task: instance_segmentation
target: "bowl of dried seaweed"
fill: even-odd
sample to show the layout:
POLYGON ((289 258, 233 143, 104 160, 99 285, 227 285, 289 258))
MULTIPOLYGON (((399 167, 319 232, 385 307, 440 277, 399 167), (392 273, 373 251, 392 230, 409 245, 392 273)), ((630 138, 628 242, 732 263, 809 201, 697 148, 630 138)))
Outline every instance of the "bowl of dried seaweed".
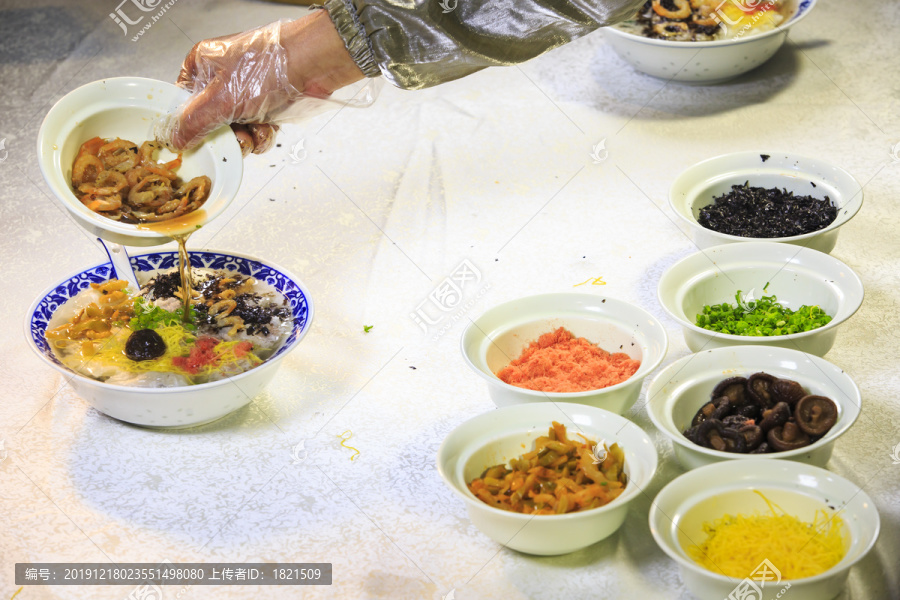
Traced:
POLYGON ((859 182, 846 171, 823 160, 786 153, 748 151, 719 156, 697 163, 680 174, 671 186, 669 200, 671 208, 688 226, 692 240, 701 248, 734 242, 763 241, 791 243, 828 253, 834 248, 840 228, 852 219, 860 209, 863 201, 863 189, 859 182))

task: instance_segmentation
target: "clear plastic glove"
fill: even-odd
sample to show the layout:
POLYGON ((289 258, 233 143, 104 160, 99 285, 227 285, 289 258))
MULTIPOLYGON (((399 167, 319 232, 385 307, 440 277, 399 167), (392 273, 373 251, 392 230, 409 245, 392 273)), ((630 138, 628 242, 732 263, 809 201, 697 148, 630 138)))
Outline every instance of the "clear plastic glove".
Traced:
POLYGON ((347 102, 330 98, 334 91, 362 79, 363 75, 351 58, 325 11, 317 11, 297 21, 280 21, 249 31, 203 41, 195 45, 185 59, 177 84, 191 92, 191 97, 174 113, 163 117, 155 125, 156 138, 171 149, 179 151, 197 146, 206 135, 224 124, 232 124, 245 155, 251 150, 260 153, 271 147, 277 127, 272 123, 307 117, 342 104, 367 105, 374 101, 374 88, 369 87, 363 97, 347 102))

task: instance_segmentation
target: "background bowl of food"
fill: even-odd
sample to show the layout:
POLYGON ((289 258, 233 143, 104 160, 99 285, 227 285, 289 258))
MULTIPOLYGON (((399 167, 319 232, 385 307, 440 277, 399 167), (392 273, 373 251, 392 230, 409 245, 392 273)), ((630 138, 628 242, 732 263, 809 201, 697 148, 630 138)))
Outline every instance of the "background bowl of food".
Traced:
POLYGON ((710 84, 726 81, 762 65, 776 53, 786 39, 790 28, 807 16, 815 5, 814 0, 653 0, 646 3, 631 20, 604 29, 605 37, 619 55, 635 69, 658 78, 692 84, 710 84))
POLYGON ((844 170, 823 160, 786 153, 739 152, 716 157, 697 163, 680 174, 672 184, 669 195, 670 208, 688 225, 691 238, 700 249, 727 243, 750 241, 771 241, 795 244, 828 253, 834 248, 840 228, 857 214, 863 204, 863 189, 857 180, 844 170))
POLYGON ((659 372, 648 388, 648 412, 656 428, 672 441, 675 456, 684 469, 692 469, 716 462, 765 458, 794 460, 824 467, 832 455, 835 441, 855 423, 861 410, 861 396, 858 387, 842 369, 818 357, 790 349, 764 346, 732 346, 702 352, 679 359, 659 372))
POLYGON ((284 358, 307 334, 314 314, 309 291, 299 279, 275 264, 248 255, 210 250, 190 252, 195 288, 193 324, 183 326, 176 252, 156 252, 131 256, 131 263, 145 291, 138 301, 133 291, 111 281, 112 264, 102 263, 63 279, 40 294, 27 313, 25 332, 30 346, 48 365, 60 372, 75 392, 97 410, 122 421, 149 427, 186 427, 213 421, 249 403, 272 379, 284 358), (155 273, 166 273, 149 286, 148 282, 155 273))
MULTIPOLYGON (((631 501, 641 495, 652 479, 657 467, 657 455, 654 445, 645 432, 628 420, 611 412, 583 405, 546 402, 502 408, 476 416, 456 427, 445 439, 438 451, 437 464, 440 475, 452 492, 465 503, 470 519, 482 532, 501 544, 517 551, 539 555, 557 555, 575 551, 600 541, 615 532, 623 523, 631 501), (539 494, 547 491, 541 481, 551 481, 550 476, 528 479, 531 471, 520 461, 540 443, 541 436, 548 436, 554 422, 564 426, 569 447, 584 444, 589 440, 593 450, 581 449, 571 450, 572 458, 543 445, 535 460, 556 471, 561 468, 558 463, 579 464, 590 474, 583 485, 567 487, 569 483, 554 478, 554 498, 542 498, 539 494), (479 493, 490 490, 490 473, 492 467, 508 464, 515 460, 516 468, 524 478, 522 502, 542 507, 551 514, 516 512, 489 505, 473 492, 470 484, 477 480, 488 483, 479 493), (624 484, 609 501, 605 491, 619 486, 617 474, 624 473, 624 484), (623 466, 610 466, 620 449, 623 466), (600 505, 590 509, 580 502, 600 505), (557 510, 571 511, 557 514, 557 510)), ((572 474, 582 467, 571 467, 572 474)), ((496 497, 507 496, 501 490, 496 497)))
POLYGON ((859 309, 864 295, 862 282, 850 267, 828 254, 793 245, 770 242, 743 242, 712 247, 695 253, 677 262, 664 272, 658 284, 658 298, 665 311, 680 324, 688 347, 694 352, 735 345, 763 345, 785 347, 822 356, 832 347, 839 327, 859 309))
POLYGON ((841 593, 851 568, 873 548, 879 534, 880 519, 872 499, 853 482, 818 467, 792 461, 743 460, 739 468, 728 462, 708 465, 679 476, 660 491, 650 508, 649 518, 651 533, 662 550, 679 565, 682 580, 694 596, 702 600, 719 600, 723 598, 750 597, 766 600, 787 597, 803 600, 827 600, 841 593), (723 526, 726 515, 736 517, 723 526))
POLYGON ((582 403, 623 415, 638 398, 644 378, 662 362, 667 350, 667 337, 660 322, 643 309, 617 299, 579 293, 556 293, 521 298, 491 308, 469 325, 462 335, 461 346, 463 357, 471 369, 486 381, 491 398, 498 407, 545 401, 582 403), (559 389, 584 391, 546 391, 559 389))
POLYGON ((223 127, 209 135, 200 146, 179 156, 164 149, 153 151, 143 143, 154 141, 154 122, 160 117, 175 110, 191 94, 171 83, 136 77, 120 77, 91 82, 72 91, 57 102, 46 115, 38 134, 37 155, 42 174, 53 195, 69 212, 80 226, 108 241, 130 246, 154 246, 171 241, 172 236, 191 232, 223 212, 238 193, 242 176, 242 157, 240 147, 229 127, 223 127), (143 222, 126 222, 138 217, 121 216, 132 207, 143 222), (184 211, 200 203, 199 197, 205 193, 207 197, 198 210, 184 211), (166 182, 175 176, 179 179, 166 191, 166 182), (191 203, 180 203, 184 196, 185 191, 191 203), (187 184, 197 178, 194 188, 187 184), (99 138, 104 144, 90 142, 99 138))

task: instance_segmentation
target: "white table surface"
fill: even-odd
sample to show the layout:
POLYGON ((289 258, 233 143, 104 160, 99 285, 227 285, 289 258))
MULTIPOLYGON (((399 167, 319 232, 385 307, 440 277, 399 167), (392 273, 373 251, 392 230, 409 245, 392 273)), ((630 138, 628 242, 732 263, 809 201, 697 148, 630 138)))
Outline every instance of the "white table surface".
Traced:
MULTIPOLYGON (((900 599, 900 468, 889 456, 900 440, 899 204, 900 166, 889 153, 900 138, 899 3, 822 1, 770 63, 734 82, 713 87, 684 87, 637 74, 616 56, 600 32, 518 67, 494 69, 434 89, 407 93, 385 85, 375 106, 285 126, 274 151, 247 159, 240 194, 226 213, 192 238, 193 247, 232 250, 265 257, 298 274, 311 289, 317 313, 309 336, 286 358, 270 388, 244 409, 203 428, 165 433, 124 425, 93 410, 27 348, 23 330, 26 309, 42 289, 104 258, 101 248, 50 199, 34 157, 37 129, 52 103, 84 82, 125 74, 174 81, 185 53, 202 39, 301 14, 306 9, 242 0, 181 0, 137 42, 131 42, 109 18, 116 0, 0 2, 0 133, 9 155, 0 154, 0 246, 3 258, 0 433, 0 598, 15 594, 14 562, 333 562, 331 587, 166 587, 163 598, 380 598, 471 599, 690 598, 673 563, 654 545, 647 524, 649 497, 634 501, 622 530, 605 541, 570 555, 539 559, 504 549, 473 528, 463 505, 442 483, 434 466, 436 450, 447 433, 466 418, 494 408, 483 382, 463 364, 458 343, 463 324, 489 306, 526 294, 576 290, 633 301, 663 320, 671 341, 664 365, 688 354, 679 330, 655 300, 660 272, 695 249, 665 204, 668 186, 679 172, 699 160, 735 150, 788 151, 830 159, 866 185, 862 212, 843 229, 833 255, 854 267, 866 285, 866 299, 826 357, 855 377, 864 397, 862 416, 837 446, 828 468, 858 484, 876 501, 883 528, 875 550, 854 569, 840 599, 900 599), (483 281, 466 291, 466 310, 423 333, 409 315, 464 258, 477 267, 483 281), (349 429, 360 454, 354 462, 338 436, 349 429), (595 165, 590 149, 605 138, 609 159, 595 165), (307 156, 297 164, 287 154, 302 139, 307 156), (303 439, 308 458, 295 464, 291 450, 303 439), (572 286, 599 277, 605 285, 572 286)), ((70 598, 123 599, 132 588, 26 586, 16 600, 70 598)), ((641 399, 628 417, 654 436, 661 462, 649 496, 680 474, 669 443, 654 431, 641 399)))

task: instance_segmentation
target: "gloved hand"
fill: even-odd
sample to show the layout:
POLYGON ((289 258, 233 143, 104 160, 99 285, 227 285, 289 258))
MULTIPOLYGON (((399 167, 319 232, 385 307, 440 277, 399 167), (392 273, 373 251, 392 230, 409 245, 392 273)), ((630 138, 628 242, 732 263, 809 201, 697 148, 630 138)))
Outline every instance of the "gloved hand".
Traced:
POLYGON ((251 150, 259 154, 271 147, 277 128, 269 124, 274 121, 307 116, 321 111, 334 91, 363 78, 363 74, 351 58, 326 12, 318 11, 295 21, 279 21, 253 30, 203 41, 196 44, 185 59, 177 84, 193 93, 174 114, 167 115, 156 124, 156 138, 171 149, 179 151, 197 146, 207 134, 224 124, 251 124, 233 126, 245 155, 251 150))

